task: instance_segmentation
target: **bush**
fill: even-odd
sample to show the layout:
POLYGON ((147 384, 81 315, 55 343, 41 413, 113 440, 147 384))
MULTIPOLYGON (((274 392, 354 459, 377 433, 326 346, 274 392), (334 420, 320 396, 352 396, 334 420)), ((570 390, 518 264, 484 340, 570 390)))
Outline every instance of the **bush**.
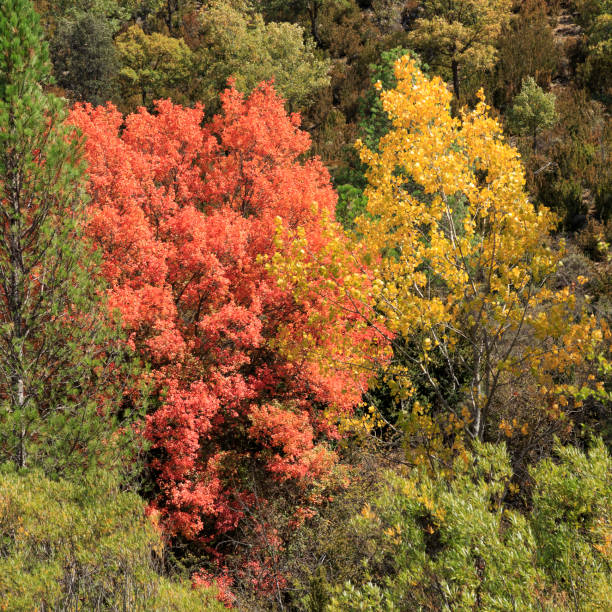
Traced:
POLYGON ((534 479, 533 506, 530 521, 537 544, 537 565, 546 572, 548 584, 555 586, 563 596, 567 609, 580 610, 605 610, 612 600, 612 460, 602 441, 598 440, 587 454, 574 447, 557 447, 555 461, 546 458, 531 471, 534 479))
MULTIPOLYGON (((348 581, 334 585, 326 611, 331 612, 350 610, 600 610, 612 599, 612 575, 610 569, 612 550, 612 460, 600 439, 587 455, 574 447, 555 447, 556 458, 543 460, 532 470, 533 484, 530 512, 520 512, 509 507, 507 499, 519 500, 507 452, 503 445, 477 444, 474 453, 458 458, 450 474, 429 474, 423 469, 410 471, 402 475, 388 473, 384 490, 351 521, 349 528, 359 535, 362 571, 359 583, 348 581)), ((522 508, 529 507, 529 500, 523 500, 522 508)))
POLYGON ((108 474, 99 474, 78 484, 63 480, 53 481, 46 478, 38 471, 0 475, 0 601, 5 603, 12 612, 39 610, 141 610, 180 611, 221 610, 225 608, 215 598, 215 591, 208 589, 193 590, 189 583, 174 581, 160 575, 164 549, 160 533, 152 521, 145 517, 143 502, 136 494, 120 491, 114 479, 108 474))

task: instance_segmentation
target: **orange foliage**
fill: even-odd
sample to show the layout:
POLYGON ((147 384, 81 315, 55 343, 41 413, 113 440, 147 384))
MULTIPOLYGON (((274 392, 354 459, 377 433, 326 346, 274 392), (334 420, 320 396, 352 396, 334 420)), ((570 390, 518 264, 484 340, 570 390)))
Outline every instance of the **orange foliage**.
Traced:
MULTIPOLYGON (((236 526, 250 500, 245 472, 274 481, 294 480, 301 490, 314 479, 325 479, 338 459, 324 439, 338 435, 332 416, 350 411, 360 397, 366 381, 347 367, 324 370, 300 349, 282 352, 273 340, 279 335, 310 338, 323 349, 333 336, 318 323, 317 309, 326 308, 321 300, 304 309, 265 269, 265 257, 275 251, 274 238, 279 219, 287 231, 301 225, 314 249, 325 244, 325 220, 316 210, 332 215, 337 201, 327 172, 318 159, 300 161, 310 146, 310 137, 299 129, 299 116, 285 114, 283 102, 266 83, 246 99, 231 87, 222 96, 222 113, 202 128, 203 108, 183 108, 168 101, 157 101, 154 114, 143 109, 125 118, 110 104, 105 107, 76 106, 70 118, 85 134, 91 199, 88 232, 102 249, 104 277, 108 280, 110 305, 120 310, 129 341, 152 366, 150 378, 157 392, 157 404, 147 417, 146 435, 152 444, 151 468, 156 472, 159 494, 153 504, 160 512, 165 530, 204 542, 236 526)), ((349 311, 335 323, 341 330, 353 315, 349 311)))

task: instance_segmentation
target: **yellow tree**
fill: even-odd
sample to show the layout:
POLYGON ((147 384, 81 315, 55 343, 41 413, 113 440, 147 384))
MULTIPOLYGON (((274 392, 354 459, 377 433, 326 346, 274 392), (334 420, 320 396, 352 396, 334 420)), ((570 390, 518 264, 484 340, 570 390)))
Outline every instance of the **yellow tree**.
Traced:
MULTIPOLYGON (((362 325, 373 327, 390 340, 395 355, 386 372, 395 395, 405 403, 416 429, 428 434, 464 431, 473 439, 493 438, 501 434, 527 436, 540 416, 562 423, 579 404, 577 397, 590 385, 596 387, 594 359, 606 333, 592 316, 587 316, 569 287, 554 287, 555 272, 562 263, 562 248, 552 249, 549 235, 555 220, 547 209, 536 210, 526 195, 524 174, 517 152, 504 141, 500 124, 489 116, 482 95, 475 109, 454 118, 450 108, 452 95, 439 77, 428 80, 407 56, 396 63, 397 88, 381 94, 383 106, 392 121, 392 129, 380 140, 377 153, 358 143, 362 159, 368 166, 367 213, 358 219, 353 248, 343 250, 340 237, 328 247, 327 261, 313 258, 302 235, 292 235, 290 257, 276 257, 272 264, 282 283, 292 282, 298 299, 314 299, 315 293, 335 303, 339 294, 350 294, 362 325), (429 405, 423 405, 421 390, 426 388, 429 405), (446 420, 434 422, 434 414, 443 414, 446 420)), ((288 243, 279 231, 279 246, 288 243)), ((341 231, 330 224, 329 232, 341 231)))
POLYGON ((442 76, 452 79, 455 96, 460 99, 461 81, 471 73, 481 71, 492 66, 496 55, 495 43, 503 25, 510 18, 512 6, 511 0, 424 0, 420 17, 416 20, 414 28, 410 34, 410 40, 425 62, 434 69, 441 71, 442 76))

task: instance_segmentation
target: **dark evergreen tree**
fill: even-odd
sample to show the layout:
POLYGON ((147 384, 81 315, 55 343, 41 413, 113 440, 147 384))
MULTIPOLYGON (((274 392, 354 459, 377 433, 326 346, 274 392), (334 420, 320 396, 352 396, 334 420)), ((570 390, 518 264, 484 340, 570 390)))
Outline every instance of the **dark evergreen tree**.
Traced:
POLYGON ((90 102, 95 105, 103 104, 114 97, 118 64, 110 23, 102 16, 83 13, 75 18, 64 19, 59 25, 51 46, 54 69, 58 84, 63 87, 77 100, 90 102))

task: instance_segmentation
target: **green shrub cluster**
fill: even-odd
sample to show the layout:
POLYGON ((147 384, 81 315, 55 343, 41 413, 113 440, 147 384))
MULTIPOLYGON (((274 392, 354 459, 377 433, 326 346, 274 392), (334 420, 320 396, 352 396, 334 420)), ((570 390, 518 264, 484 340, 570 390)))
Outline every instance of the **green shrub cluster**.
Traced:
POLYGON ((90 475, 77 483, 64 480, 54 481, 47 478, 40 472, 33 470, 25 473, 7 473, 0 475, 0 601, 5 602, 5 609, 13 612, 39 610, 126 610, 135 611, 166 610, 187 611, 224 609, 212 589, 191 589, 191 583, 162 577, 164 549, 161 533, 145 515, 144 503, 136 494, 121 491, 115 479, 105 472, 90 475))
POLYGON ((520 495, 505 445, 477 444, 474 453, 457 458, 451 471, 433 474, 424 469, 387 472, 379 489, 353 518, 334 534, 335 542, 321 543, 323 563, 312 572, 317 578, 304 587, 308 592, 300 609, 333 612, 355 611, 444 610, 605 610, 612 598, 612 460, 601 439, 586 453, 573 446, 556 446, 554 457, 540 461, 531 471, 530 495, 520 495), (339 569, 335 564, 341 558, 347 565, 339 569))

